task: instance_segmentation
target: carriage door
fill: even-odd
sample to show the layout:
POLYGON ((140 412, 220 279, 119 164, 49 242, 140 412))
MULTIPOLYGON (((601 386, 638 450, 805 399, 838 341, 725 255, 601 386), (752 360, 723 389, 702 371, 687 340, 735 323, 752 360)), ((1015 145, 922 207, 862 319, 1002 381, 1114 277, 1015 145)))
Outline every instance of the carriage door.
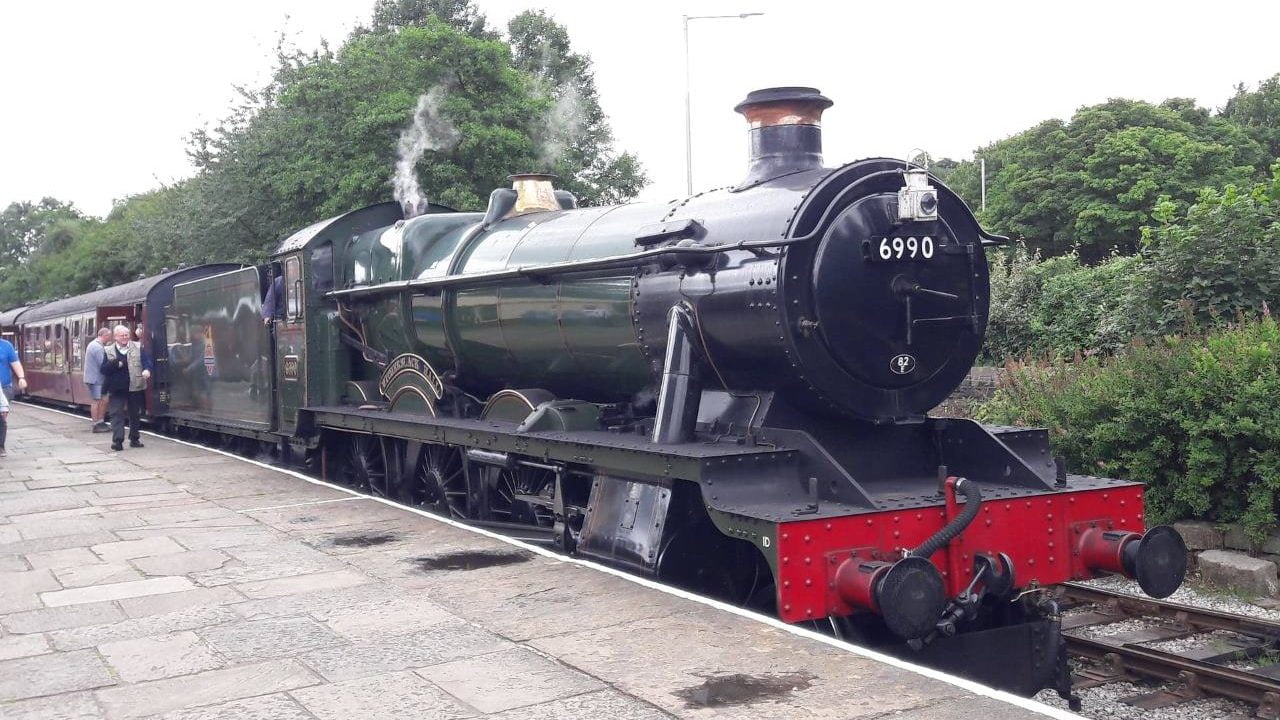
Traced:
POLYGON ((283 264, 283 283, 284 309, 283 316, 274 322, 274 334, 276 366, 278 415, 281 432, 293 433, 296 423, 298 409, 307 403, 306 348, 304 286, 303 271, 300 253, 285 257, 283 264))

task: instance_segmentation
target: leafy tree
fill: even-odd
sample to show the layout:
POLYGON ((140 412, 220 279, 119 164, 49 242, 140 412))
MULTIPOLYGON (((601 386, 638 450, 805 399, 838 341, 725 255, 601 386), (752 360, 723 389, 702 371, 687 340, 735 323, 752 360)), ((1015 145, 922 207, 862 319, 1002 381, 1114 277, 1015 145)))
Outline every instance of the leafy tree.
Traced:
MULTIPOLYGON (((496 39, 496 34, 488 27, 486 17, 468 0, 377 0, 373 9, 371 27, 373 32, 382 33, 407 27, 424 26, 429 18, 434 18, 455 29, 477 38, 496 39)), ((367 32, 359 29, 358 33, 367 32)))
POLYGON ((1167 197, 1161 199, 1154 212, 1157 224, 1144 230, 1143 265, 1137 280, 1134 305, 1127 314, 1136 325, 1134 331, 1144 335, 1175 331, 1190 323, 1203 326, 1233 321, 1241 314, 1254 314, 1280 305, 1280 161, 1273 166, 1271 180, 1240 188, 1231 183, 1221 190, 1205 189, 1193 205, 1183 212, 1167 197))
MULTIPOLYGON (((1175 98, 1158 105, 1120 98, 1079 110, 1068 123, 1055 119, 976 151, 987 160, 987 208, 981 217, 995 231, 1024 239, 1029 247, 1054 255, 1076 250, 1086 262, 1096 262, 1114 251, 1130 254, 1138 249, 1141 227, 1151 221, 1150 211, 1159 197, 1167 196, 1180 208, 1187 207, 1204 187, 1217 187, 1239 177, 1258 177, 1271 160, 1263 146, 1239 125, 1196 106, 1193 101, 1175 98)), ((949 173, 950 183, 971 203, 978 196, 976 162, 964 161, 949 173)))
POLYGON ((51 197, 45 197, 39 203, 25 202, 12 202, 0 215, 0 267, 9 267, 20 262, 39 249, 54 226, 64 221, 82 219, 82 214, 70 203, 66 203, 51 197))
POLYGON ((105 219, 84 218, 70 206, 55 200, 12 205, 0 217, 0 268, 0 303, 13 305, 122 282, 184 264, 229 260, 258 261, 285 236, 320 219, 389 198, 398 140, 424 95, 437 100, 433 116, 457 140, 439 143, 417 160, 413 170, 432 201, 462 209, 482 209, 491 189, 507 184, 506 176, 515 171, 549 168, 561 175, 561 183, 587 203, 629 200, 645 181, 634 155, 617 154, 590 75, 590 59, 572 52, 566 30, 541 13, 526 14, 513 23, 513 39, 521 58, 486 25, 484 17, 466 0, 379 0, 371 27, 356 31, 337 49, 324 46, 309 54, 280 48, 272 80, 261 88, 239 88, 240 99, 220 124, 193 132, 188 152, 199 171, 193 178, 124 199, 105 219), (560 131, 557 122, 580 119, 569 132, 560 131), (559 114, 572 104, 580 111, 568 119, 559 114))
POLYGON ((1142 229, 1143 247, 1138 255, 1112 257, 1094 265, 1085 265, 1073 254, 1043 260, 1019 247, 991 255, 991 311, 985 353, 993 361, 1048 355, 1059 358, 1113 352, 1135 337, 1148 338, 1218 326, 1280 307, 1280 193, 1280 162, 1276 163, 1270 181, 1204 190, 1195 203, 1183 211, 1167 197, 1158 202, 1152 214, 1155 224, 1142 229))
POLYGON ((625 202, 639 192, 647 180, 637 158, 631 153, 616 154, 613 150, 613 137, 598 97, 590 58, 572 51, 567 29, 541 10, 528 10, 511 19, 508 28, 514 66, 535 77, 537 88, 552 101, 551 110, 534 129, 539 146, 538 160, 566 180, 561 185, 577 194, 582 204, 593 205, 625 202))
POLYGON ((1269 157, 1280 158, 1280 74, 1276 74, 1260 83, 1256 91, 1249 92, 1244 84, 1237 85, 1235 94, 1227 103, 1221 112, 1222 116, 1243 129, 1257 141, 1263 145, 1269 157))
POLYGON ((387 198, 398 135, 412 116, 419 96, 431 88, 444 89, 436 115, 451 127, 457 143, 427 151, 415 168, 432 201, 463 209, 482 209, 491 189, 504 185, 510 172, 539 168, 548 143, 547 120, 557 105, 558 79, 579 71, 586 75, 577 92, 588 117, 582 132, 571 137, 554 168, 562 177, 562 185, 579 193, 585 202, 619 201, 633 196, 644 180, 633 155, 613 155, 609 130, 589 79, 589 59, 569 52, 563 28, 541 15, 514 25, 517 55, 523 59, 546 39, 552 61, 533 76, 526 61, 514 62, 505 42, 462 34, 419 6, 394 5, 419 13, 391 31, 357 33, 336 51, 325 48, 310 54, 284 53, 271 85, 259 91, 243 93, 244 101, 219 128, 194 134, 191 157, 201 169, 202 193, 227 232, 261 253, 287 233, 321 218, 387 198))

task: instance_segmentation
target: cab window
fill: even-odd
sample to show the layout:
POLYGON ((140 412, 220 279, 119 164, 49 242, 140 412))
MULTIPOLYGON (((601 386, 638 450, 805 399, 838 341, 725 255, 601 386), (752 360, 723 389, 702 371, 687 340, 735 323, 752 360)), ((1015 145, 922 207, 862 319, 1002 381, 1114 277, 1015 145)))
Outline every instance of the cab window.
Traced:
POLYGON ((310 271, 313 287, 317 292, 323 293, 332 290, 334 286, 334 277, 332 257, 333 253, 333 247, 331 242, 326 242, 310 251, 310 271))
POLYGON ((286 314, 288 322, 298 322, 302 319, 303 305, 300 295, 302 290, 300 260, 296 255, 285 260, 284 287, 286 298, 286 314))

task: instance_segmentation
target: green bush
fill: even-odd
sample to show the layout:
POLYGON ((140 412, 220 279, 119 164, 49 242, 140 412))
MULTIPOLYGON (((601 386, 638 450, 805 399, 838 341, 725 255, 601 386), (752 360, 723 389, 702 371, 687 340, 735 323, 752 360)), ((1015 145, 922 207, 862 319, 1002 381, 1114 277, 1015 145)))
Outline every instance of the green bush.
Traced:
POLYGON ((1143 229, 1144 248, 1132 312, 1137 331, 1149 334, 1178 330, 1190 319, 1201 325, 1222 323, 1234 319, 1238 313, 1258 313, 1266 303, 1274 304, 1280 297, 1280 163, 1275 164, 1271 180, 1242 189, 1230 184, 1222 190, 1205 190, 1187 212, 1179 215, 1173 202, 1163 197, 1153 214, 1159 224, 1143 229))
POLYGON ((1157 337, 1189 326, 1208 327, 1224 325, 1242 315, 1257 316, 1265 307, 1280 304, 1280 164, 1275 165, 1271 179, 1242 189, 1230 184, 1221 190, 1205 190, 1184 213, 1171 201, 1163 197, 1152 214, 1158 224, 1143 229, 1143 249, 1137 256, 1113 256, 1095 265, 1084 264, 1074 253, 1041 261, 1022 247, 991 253, 991 312, 984 354, 987 362, 1035 357, 1064 358, 1114 352, 1135 337, 1157 337))
POLYGON ((1031 328, 1031 315, 1040 297, 1043 284, 1037 256, 1021 246, 989 254, 990 278, 990 307, 983 354, 987 361, 1001 362, 1006 358, 1024 357, 1038 342, 1031 328))
POLYGON ((1242 523, 1256 541, 1277 526, 1277 510, 1280 506, 1280 344, 1280 328, 1271 316, 1204 333, 1134 343, 1114 355, 1067 362, 1010 366, 1008 376, 993 398, 979 409, 977 417, 988 422, 1049 427, 1056 452, 1065 456, 1070 471, 1145 482, 1149 522, 1185 518, 1242 523))
POLYGON ((1043 357, 1062 358, 1113 351, 1127 342, 1127 324, 1116 321, 1131 303, 1130 295, 1138 265, 1135 257, 1115 257, 1099 265, 1084 265, 1074 253, 1037 262, 1037 257, 1023 248, 1014 248, 991 256, 991 307, 984 355, 987 361, 1001 362, 1011 358, 1043 357))

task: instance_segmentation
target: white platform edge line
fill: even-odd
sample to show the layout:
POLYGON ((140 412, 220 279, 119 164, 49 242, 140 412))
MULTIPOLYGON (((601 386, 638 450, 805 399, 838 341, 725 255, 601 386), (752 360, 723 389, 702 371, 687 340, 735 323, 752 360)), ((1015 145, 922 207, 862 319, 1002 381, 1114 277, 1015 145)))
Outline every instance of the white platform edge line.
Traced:
MULTIPOLYGON (((986 697, 1049 717, 1065 720, 1076 720, 1083 716, 1029 698, 1025 698, 934 669, 914 664, 893 656, 847 643, 819 633, 785 623, 777 619, 683 590, 666 586, 654 581, 587 560, 561 555, 546 549, 481 528, 471 526, 421 510, 384 499, 366 495, 295 471, 239 456, 229 452, 170 437, 148 430, 142 430, 149 436, 217 454, 297 478, 306 482, 343 492, 357 499, 370 500, 472 533, 493 539, 555 561, 572 564, 614 576, 644 587, 700 604, 769 626, 786 633, 822 643, 839 650, 946 683, 981 697, 986 697)), ((90 422, 88 418, 66 411, 14 401, 29 408, 60 414, 90 422)))
MULTIPOLYGON (((248 508, 236 510, 235 512, 242 513, 258 512, 285 509, 351 501, 365 498, 365 496, 358 495, 353 497, 335 498, 309 501, 282 505, 248 508)), ((174 440, 166 436, 160 436, 167 440, 174 440)))

